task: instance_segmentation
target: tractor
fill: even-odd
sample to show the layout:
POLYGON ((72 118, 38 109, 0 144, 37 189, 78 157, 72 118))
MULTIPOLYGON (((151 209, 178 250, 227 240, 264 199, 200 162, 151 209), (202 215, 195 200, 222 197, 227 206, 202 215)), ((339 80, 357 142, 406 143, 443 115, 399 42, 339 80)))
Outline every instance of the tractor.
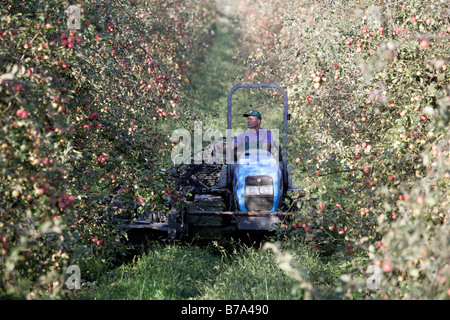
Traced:
POLYGON ((141 235, 157 235, 161 238, 174 239, 191 239, 195 237, 208 240, 224 238, 222 237, 241 233, 260 233, 272 230, 277 223, 288 222, 293 214, 288 211, 287 199, 292 191, 301 191, 292 187, 286 152, 288 119, 289 121, 287 94, 283 88, 275 84, 238 84, 231 89, 228 95, 227 128, 227 137, 220 141, 215 141, 202 150, 203 154, 209 154, 210 158, 199 161, 195 159, 195 155, 180 165, 174 165, 173 170, 166 170, 166 174, 174 181, 174 189, 188 195, 184 206, 180 209, 172 208, 166 216, 148 215, 141 219, 130 221, 126 225, 129 235, 134 236, 141 235), (232 161, 224 161, 224 154, 220 158, 217 152, 217 146, 232 140, 232 96, 235 91, 242 88, 272 88, 280 90, 284 100, 283 127, 281 140, 285 144, 273 145, 277 152, 272 152, 262 149, 244 149, 241 153, 231 149, 232 161), (204 152, 208 147, 210 152, 204 152))

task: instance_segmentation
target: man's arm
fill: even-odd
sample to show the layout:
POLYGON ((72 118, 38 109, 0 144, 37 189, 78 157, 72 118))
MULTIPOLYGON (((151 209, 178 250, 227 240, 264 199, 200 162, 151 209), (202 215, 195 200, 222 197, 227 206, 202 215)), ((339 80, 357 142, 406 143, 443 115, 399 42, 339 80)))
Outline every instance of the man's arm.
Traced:
POLYGON ((271 151, 271 143, 267 142, 266 142, 264 143, 263 144, 263 149, 269 152, 271 151))
POLYGON ((241 133, 241 134, 234 138, 232 142, 228 144, 226 144, 223 148, 223 154, 227 154, 226 153, 227 148, 231 148, 231 150, 235 150, 238 146, 239 145, 242 143, 243 139, 243 134, 245 133, 241 133))
POLYGON ((269 130, 267 130, 265 134, 266 134, 266 140, 263 144, 263 149, 269 152, 271 152, 272 142, 272 132, 269 130))

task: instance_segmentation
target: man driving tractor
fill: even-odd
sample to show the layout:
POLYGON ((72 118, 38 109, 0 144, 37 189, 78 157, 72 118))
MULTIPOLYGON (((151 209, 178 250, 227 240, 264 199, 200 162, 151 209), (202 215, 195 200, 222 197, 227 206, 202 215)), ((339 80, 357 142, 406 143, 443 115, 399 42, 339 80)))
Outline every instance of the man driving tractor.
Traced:
MULTIPOLYGON (((272 134, 270 130, 260 128, 262 118, 260 112, 252 110, 242 116, 247 117, 247 125, 249 130, 242 133, 235 138, 231 144, 231 148, 232 150, 236 149, 240 151, 246 149, 244 150, 255 149, 263 149, 269 152, 271 151, 272 141, 272 134)), ((226 144, 223 148, 223 153, 225 154, 228 147, 226 144)))

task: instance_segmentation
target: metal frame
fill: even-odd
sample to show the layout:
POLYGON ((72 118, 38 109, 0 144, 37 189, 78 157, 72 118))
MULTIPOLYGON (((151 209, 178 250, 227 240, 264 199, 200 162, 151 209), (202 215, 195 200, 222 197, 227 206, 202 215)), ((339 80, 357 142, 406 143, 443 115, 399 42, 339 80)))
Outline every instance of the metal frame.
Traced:
MULTIPOLYGON (((266 83, 259 84, 255 83, 251 84, 247 83, 243 83, 234 86, 230 91, 228 95, 227 123, 227 129, 232 129, 232 96, 234 92, 238 89, 243 88, 273 88, 277 89, 282 92, 284 100, 283 126, 284 136, 283 162, 287 163, 287 140, 288 118, 288 97, 286 91, 280 86, 276 84, 266 83)), ((283 183, 286 188, 288 183, 288 178, 287 165, 283 165, 283 183)), ((232 179, 231 178, 231 165, 227 165, 227 179, 232 179)), ((227 144, 232 140, 231 134, 231 130, 227 130, 227 144)), ((231 181, 229 180, 228 183, 231 181)))

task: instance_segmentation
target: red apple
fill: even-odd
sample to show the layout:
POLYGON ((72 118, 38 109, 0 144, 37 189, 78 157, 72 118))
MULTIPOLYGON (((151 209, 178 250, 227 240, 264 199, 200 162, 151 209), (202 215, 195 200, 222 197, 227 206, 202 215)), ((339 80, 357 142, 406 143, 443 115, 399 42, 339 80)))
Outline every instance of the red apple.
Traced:
POLYGON ((384 263, 382 268, 384 272, 388 272, 392 271, 392 265, 389 263, 384 263))
POLYGON ((420 41, 420 46, 424 49, 429 47, 429 45, 430 45, 428 40, 425 39, 420 41))
POLYGON ((99 117, 98 113, 94 112, 90 114, 88 118, 90 119, 88 120, 94 120, 98 118, 99 118, 99 117))

